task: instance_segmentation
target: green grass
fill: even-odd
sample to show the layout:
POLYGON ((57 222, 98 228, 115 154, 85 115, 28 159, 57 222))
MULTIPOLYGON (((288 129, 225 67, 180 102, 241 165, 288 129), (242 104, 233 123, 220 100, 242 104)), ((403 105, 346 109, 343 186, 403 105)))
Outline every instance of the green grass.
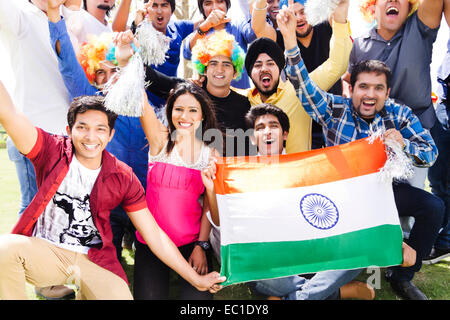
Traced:
MULTIPOLYGON (((9 161, 7 154, 6 149, 0 149, 0 234, 9 233, 16 222, 20 196, 18 183, 13 163, 9 161)), ((434 265, 424 265, 421 271, 417 273, 414 279, 414 283, 431 299, 436 300, 450 300, 450 257, 434 265)), ((358 276, 357 280, 366 281, 376 286, 376 300, 400 300, 392 291, 389 285, 384 278, 384 269, 378 270, 378 273, 370 272, 366 269, 358 276)), ((239 300, 247 300, 262 299, 263 297, 252 294, 246 284, 237 284, 225 288, 215 295, 214 299, 221 300, 226 300, 230 299, 239 300)), ((133 274, 134 252, 129 250, 123 250, 123 256, 124 260, 123 265, 131 285, 133 282, 133 274)), ((30 299, 38 299, 35 294, 32 286, 28 284, 27 291, 30 299)), ((220 268, 215 263, 215 271, 220 268)))

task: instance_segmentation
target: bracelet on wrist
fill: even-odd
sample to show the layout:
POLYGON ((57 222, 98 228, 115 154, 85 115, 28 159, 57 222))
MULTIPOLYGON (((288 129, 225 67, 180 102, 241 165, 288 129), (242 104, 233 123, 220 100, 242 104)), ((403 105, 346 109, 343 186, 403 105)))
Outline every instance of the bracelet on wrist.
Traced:
POLYGON ((207 31, 203 31, 200 29, 200 25, 198 28, 197 26, 197 32, 201 37, 202 35, 202 37, 206 35, 209 30, 207 31))
POLYGON ((208 242, 210 241, 196 241, 195 243, 196 247, 197 245, 201 247, 204 251, 209 250, 211 247, 210 243, 208 242))

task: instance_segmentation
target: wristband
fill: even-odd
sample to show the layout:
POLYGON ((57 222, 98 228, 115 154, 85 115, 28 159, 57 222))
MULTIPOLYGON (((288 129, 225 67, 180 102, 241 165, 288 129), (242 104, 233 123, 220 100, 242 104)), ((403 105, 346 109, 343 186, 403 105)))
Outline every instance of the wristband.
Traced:
POLYGON ((207 34, 208 31, 205 32, 200 29, 200 25, 197 29, 197 32, 200 36, 204 37, 203 36, 207 34))
POLYGON ((196 241, 195 244, 196 245, 200 246, 204 251, 209 250, 211 247, 210 243, 208 242, 210 241, 196 241))

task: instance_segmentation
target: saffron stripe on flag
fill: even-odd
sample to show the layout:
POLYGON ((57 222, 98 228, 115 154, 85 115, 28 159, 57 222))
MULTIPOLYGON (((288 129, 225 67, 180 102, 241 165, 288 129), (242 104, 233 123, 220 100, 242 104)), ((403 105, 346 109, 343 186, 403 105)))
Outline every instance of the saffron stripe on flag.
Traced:
POLYGON ((379 171, 387 160, 384 144, 378 139, 370 144, 366 138, 346 144, 308 152, 270 157, 247 157, 227 158, 218 163, 215 185, 221 223, 221 254, 222 266, 221 273, 227 277, 226 285, 253 280, 275 278, 298 274, 330 270, 364 268, 372 265, 385 266, 402 264, 402 235, 391 182, 381 180, 379 171))
POLYGON ((276 156, 227 157, 218 159, 216 177, 214 182, 216 194, 226 194, 290 188, 320 184, 378 172, 383 166, 386 160, 385 146, 378 138, 370 145, 366 138, 356 141, 341 145, 305 152, 276 156))

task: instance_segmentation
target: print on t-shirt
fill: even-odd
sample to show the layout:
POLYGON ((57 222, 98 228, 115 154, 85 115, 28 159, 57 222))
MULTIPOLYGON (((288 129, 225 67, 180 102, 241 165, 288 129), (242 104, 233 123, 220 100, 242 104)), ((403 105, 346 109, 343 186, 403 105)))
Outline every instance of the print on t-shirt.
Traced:
POLYGON ((92 239, 100 239, 100 235, 98 231, 95 227, 92 220, 92 216, 90 212, 89 197, 89 193, 83 198, 78 198, 57 192, 53 198, 53 201, 55 205, 55 210, 62 209, 68 216, 68 223, 67 228, 64 228, 59 235, 59 240, 61 244, 77 245, 86 246, 91 246, 92 239))
POLYGON ((62 248, 86 254, 91 247, 102 242, 100 234, 94 223, 91 212, 90 205, 90 195, 101 168, 94 170, 89 169, 83 166, 74 156, 69 166, 69 170, 52 199, 47 205, 43 213, 39 218, 34 228, 33 233, 34 236, 47 240, 62 248))

